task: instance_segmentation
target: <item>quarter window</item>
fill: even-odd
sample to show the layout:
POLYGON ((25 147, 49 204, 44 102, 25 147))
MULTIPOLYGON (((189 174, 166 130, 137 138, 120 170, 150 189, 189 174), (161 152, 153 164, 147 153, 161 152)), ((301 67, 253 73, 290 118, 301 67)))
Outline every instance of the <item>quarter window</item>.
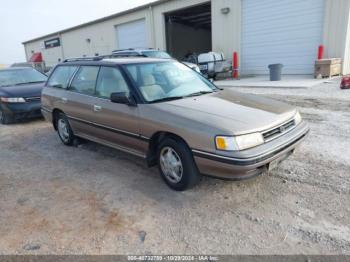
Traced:
POLYGON ((123 92, 127 93, 128 96, 129 94, 129 89, 127 83, 119 69, 112 67, 101 67, 101 69, 98 77, 96 89, 96 95, 99 97, 103 98, 107 98, 109 99, 112 93, 118 93, 123 92))
POLYGON ((99 67, 93 66, 82 66, 74 78, 70 87, 70 90, 75 91, 79 93, 90 95, 94 95, 95 93, 95 88, 97 76, 99 71, 99 67))
POLYGON ((77 69, 77 66, 60 66, 56 68, 50 77, 48 84, 48 86, 53 87, 63 88, 66 89, 68 85, 70 80, 74 73, 77 69))

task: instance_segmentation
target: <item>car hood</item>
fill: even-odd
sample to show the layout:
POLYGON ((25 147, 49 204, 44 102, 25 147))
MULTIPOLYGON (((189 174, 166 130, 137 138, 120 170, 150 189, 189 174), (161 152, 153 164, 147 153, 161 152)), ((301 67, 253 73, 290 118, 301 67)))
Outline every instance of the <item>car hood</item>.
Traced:
POLYGON ((0 87, 0 95, 7 97, 21 97, 25 98, 30 97, 40 97, 44 84, 45 83, 40 83, 38 84, 25 84, 16 86, 12 86, 0 87))
POLYGON ((296 112, 295 108, 284 103, 270 99, 261 96, 245 94, 227 89, 216 93, 189 98, 158 104, 159 108, 185 118, 217 128, 228 134, 238 135, 267 130, 283 123, 291 119, 295 116, 296 112))

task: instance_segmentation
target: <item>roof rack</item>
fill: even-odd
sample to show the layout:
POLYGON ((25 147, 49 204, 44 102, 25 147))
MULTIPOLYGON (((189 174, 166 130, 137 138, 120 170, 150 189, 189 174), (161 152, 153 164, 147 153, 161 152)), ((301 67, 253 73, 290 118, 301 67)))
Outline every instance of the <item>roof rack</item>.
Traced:
POLYGON ((136 49, 134 48, 128 48, 126 49, 121 49, 113 50, 112 53, 116 52, 125 51, 131 51, 136 49))
POLYGON ((63 62, 63 63, 70 62, 87 61, 99 61, 103 59, 105 57, 101 56, 97 56, 93 57, 89 57, 73 58, 65 59, 63 62))
POLYGON ((133 57, 147 57, 147 56, 140 54, 125 54, 121 53, 119 54, 114 54, 102 56, 102 59, 111 58, 118 58, 133 57))

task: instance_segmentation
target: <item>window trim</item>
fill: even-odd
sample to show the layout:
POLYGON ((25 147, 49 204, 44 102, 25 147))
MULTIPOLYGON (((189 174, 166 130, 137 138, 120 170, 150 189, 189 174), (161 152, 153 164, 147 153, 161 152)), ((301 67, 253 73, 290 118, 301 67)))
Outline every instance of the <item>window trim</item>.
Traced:
POLYGON ((117 69, 119 71, 125 82, 129 91, 129 93, 130 97, 133 93, 133 89, 130 86, 130 84, 128 80, 128 78, 124 73, 121 67, 117 66, 113 66, 101 65, 98 73, 96 81, 95 88, 94 96, 98 98, 108 100, 110 101, 110 98, 102 97, 97 95, 97 87, 98 81, 101 71, 104 66, 104 68, 108 68, 117 69))
POLYGON ((97 97, 96 94, 96 90, 97 80, 100 72, 101 66, 102 65, 79 65, 78 68, 74 74, 73 74, 68 86, 67 87, 66 91, 67 90, 74 93, 85 95, 92 97, 97 97), (73 81, 74 81, 76 77, 83 67, 93 67, 98 68, 98 69, 94 86, 94 90, 93 95, 88 94, 74 90, 71 89, 73 81))
POLYGON ((57 65, 53 70, 52 72, 47 79, 46 83, 45 84, 46 87, 55 88, 57 89, 68 90, 69 87, 72 79, 75 75, 78 70, 79 70, 80 66, 78 65, 68 65, 60 64, 62 65, 57 65), (72 75, 69 77, 67 85, 65 88, 63 86, 62 88, 49 85, 49 83, 54 74, 58 69, 58 68, 62 68, 65 67, 76 67, 76 68, 72 75))
MULTIPOLYGON (((81 67, 83 66, 110 67, 119 69, 123 76, 127 84, 130 91, 130 96, 134 98, 137 104, 146 104, 146 102, 142 95, 136 86, 131 78, 131 77, 128 72, 124 67, 124 64, 119 64, 101 63, 97 64, 87 63, 85 64, 81 63, 67 64, 63 63, 56 66, 48 78, 47 82, 45 83, 45 87, 60 89, 64 90, 66 92, 71 92, 75 94, 83 95, 85 96, 92 97, 106 101, 110 101, 111 103, 110 99, 102 98, 95 95, 91 95, 75 92, 71 90, 70 89, 71 84, 76 75, 81 67), (48 83, 56 70, 60 67, 64 67, 64 66, 68 67, 69 66, 77 67, 75 71, 72 75, 66 88, 50 87, 48 83)), ((133 63, 136 65, 139 63, 133 63)), ((96 85, 95 87, 95 93, 96 91, 96 85)))

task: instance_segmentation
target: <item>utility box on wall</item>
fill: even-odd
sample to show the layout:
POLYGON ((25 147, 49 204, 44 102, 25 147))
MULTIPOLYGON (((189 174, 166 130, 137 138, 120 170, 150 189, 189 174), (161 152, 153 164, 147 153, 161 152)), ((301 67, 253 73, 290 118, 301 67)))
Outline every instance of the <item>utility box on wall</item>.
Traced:
POLYGON ((317 60, 315 63, 315 78, 322 77, 330 77, 334 76, 339 75, 341 74, 342 66, 342 59, 340 58, 332 58, 330 59, 325 59, 317 60))

